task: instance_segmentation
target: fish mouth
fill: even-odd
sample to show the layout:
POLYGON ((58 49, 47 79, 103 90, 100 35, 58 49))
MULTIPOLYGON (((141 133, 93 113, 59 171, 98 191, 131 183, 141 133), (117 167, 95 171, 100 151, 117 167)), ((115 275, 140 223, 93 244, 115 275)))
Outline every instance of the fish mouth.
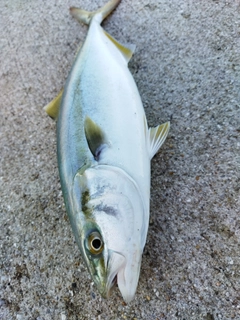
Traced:
POLYGON ((118 274, 114 275, 113 279, 109 281, 108 285, 107 283, 106 293, 106 297, 109 298, 112 292, 116 286, 117 284, 117 275, 118 274))
POLYGON ((103 298, 109 298, 114 288, 117 284, 120 291, 125 302, 128 303, 132 301, 135 295, 137 287, 140 271, 141 259, 141 255, 133 254, 133 259, 129 262, 125 256, 121 253, 114 251, 110 250, 107 262, 105 266, 105 274, 103 278, 99 281, 93 278, 100 294, 101 294, 103 298))
POLYGON ((108 277, 106 287, 106 296, 108 299, 117 283, 118 281, 118 274, 122 268, 123 270, 124 268, 126 259, 125 258, 121 253, 115 251, 111 251, 111 254, 109 255, 108 264, 107 262, 108 277))

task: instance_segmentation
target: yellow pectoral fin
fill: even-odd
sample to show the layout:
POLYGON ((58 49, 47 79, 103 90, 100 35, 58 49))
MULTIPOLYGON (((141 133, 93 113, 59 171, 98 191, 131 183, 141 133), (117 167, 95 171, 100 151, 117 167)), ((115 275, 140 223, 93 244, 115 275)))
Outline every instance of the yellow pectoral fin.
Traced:
POLYGON ((105 34, 112 42, 118 49, 122 54, 126 61, 127 63, 130 60, 135 50, 135 45, 131 44, 128 44, 127 46, 120 43, 109 34, 105 31, 104 32, 105 34))
POLYGON ((56 120, 58 116, 60 106, 62 98, 63 90, 63 88, 56 97, 49 103, 44 107, 44 109, 49 116, 53 119, 56 120))
POLYGON ((170 127, 170 122, 167 122, 163 124, 153 128, 149 128, 148 133, 149 144, 150 160, 155 155, 164 142, 168 134, 170 127))
POLYGON ((106 138, 104 132, 91 118, 87 117, 85 119, 84 126, 85 134, 88 144, 89 148, 95 159, 95 160, 99 160, 100 154, 103 149, 103 148, 107 146, 106 138))

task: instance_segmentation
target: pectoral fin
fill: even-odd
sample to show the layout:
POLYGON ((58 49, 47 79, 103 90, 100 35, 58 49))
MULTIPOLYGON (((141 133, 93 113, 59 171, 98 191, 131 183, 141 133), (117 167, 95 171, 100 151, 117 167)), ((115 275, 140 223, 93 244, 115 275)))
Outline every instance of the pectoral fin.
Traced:
POLYGON ((104 132, 103 131, 91 118, 87 117, 86 117, 84 125, 85 133, 89 148, 95 159, 95 160, 99 160, 100 154, 103 149, 107 144, 104 132))
POLYGON ((63 92, 63 88, 56 97, 48 104, 43 108, 46 112, 51 118, 56 120, 58 116, 59 110, 59 109, 61 102, 63 92))
POLYGON ((152 159, 155 154, 156 154, 164 142, 168 134, 170 127, 170 122, 167 122, 163 124, 153 128, 149 128, 148 131, 149 150, 150 155, 150 159, 152 159))

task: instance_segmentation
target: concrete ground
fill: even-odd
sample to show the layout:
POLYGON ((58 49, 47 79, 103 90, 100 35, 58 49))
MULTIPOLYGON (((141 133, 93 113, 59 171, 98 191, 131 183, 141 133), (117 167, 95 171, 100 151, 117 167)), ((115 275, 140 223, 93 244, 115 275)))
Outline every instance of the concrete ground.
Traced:
POLYGON ((73 237, 63 203, 57 167, 56 150, 55 122, 48 118, 42 109, 58 92, 65 82, 79 42, 83 41, 87 32, 87 27, 79 24, 71 18, 67 9, 71 4, 94 10, 105 1, 75 0, 0 0, 0 224, 1 258, 0 319, 34 320, 125 319, 171 320, 178 319, 193 320, 240 319, 240 138, 240 4, 238 0, 141 0, 137 1, 123 0, 115 12, 105 21, 104 26, 109 33, 124 43, 128 42, 137 44, 136 52, 130 63, 130 67, 139 89, 150 126, 171 119, 171 132, 161 151, 152 162, 151 218, 147 242, 144 252, 140 280, 135 300, 126 306, 117 288, 109 300, 102 299, 90 279, 73 237))

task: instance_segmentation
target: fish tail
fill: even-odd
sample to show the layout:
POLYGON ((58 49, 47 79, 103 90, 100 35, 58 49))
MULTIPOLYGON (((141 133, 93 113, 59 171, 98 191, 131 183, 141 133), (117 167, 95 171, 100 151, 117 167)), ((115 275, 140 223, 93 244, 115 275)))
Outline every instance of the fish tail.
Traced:
POLYGON ((73 7, 70 8, 70 12, 73 17, 78 21, 86 24, 89 25, 92 19, 95 15, 99 14, 99 23, 100 23, 117 7, 121 0, 111 0, 102 7, 96 11, 92 12, 86 11, 79 8, 73 7))

